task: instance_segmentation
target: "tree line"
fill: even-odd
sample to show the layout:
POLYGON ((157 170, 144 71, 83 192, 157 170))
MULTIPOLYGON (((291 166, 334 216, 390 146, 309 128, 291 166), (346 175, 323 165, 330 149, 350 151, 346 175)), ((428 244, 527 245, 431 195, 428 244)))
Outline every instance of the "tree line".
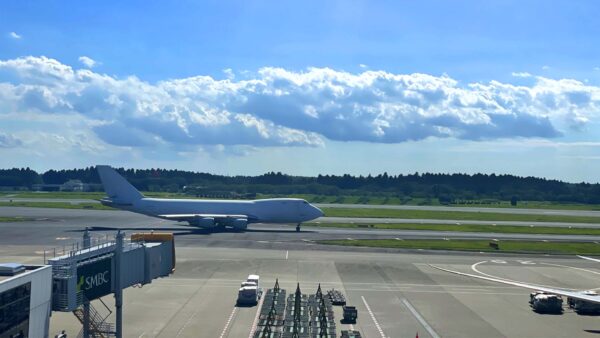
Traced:
MULTIPOLYGON (((573 183, 534 177, 522 177, 511 175, 481 174, 459 174, 420 173, 391 175, 385 173, 374 176, 334 175, 319 175, 314 177, 286 175, 280 172, 271 172, 256 176, 228 176, 180 170, 154 169, 129 169, 119 168, 118 171, 140 190, 149 191, 191 192, 196 193, 204 191, 230 191, 242 194, 279 194, 283 195, 298 194, 381 196, 385 197, 437 199, 443 203, 453 203, 460 201, 492 199, 497 200, 527 200, 588 203, 600 203, 600 184, 580 183, 573 183)), ((26 168, 0 169, 0 187, 25 187, 29 189, 36 184, 61 184, 69 180, 80 180, 85 183, 101 183, 94 166, 80 169, 50 170, 42 173, 26 168)))

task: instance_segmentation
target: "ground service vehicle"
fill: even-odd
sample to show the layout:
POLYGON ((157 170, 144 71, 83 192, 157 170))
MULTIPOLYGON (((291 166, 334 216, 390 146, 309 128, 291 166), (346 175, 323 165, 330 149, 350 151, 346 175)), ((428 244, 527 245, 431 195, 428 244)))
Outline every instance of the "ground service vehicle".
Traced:
POLYGON ((344 305, 343 308, 343 321, 346 323, 356 323, 357 315, 358 314, 357 310, 355 306, 350 306, 344 305))
POLYGON ((529 303, 531 307, 535 312, 542 313, 562 313, 563 309, 562 305, 563 301, 561 297, 556 295, 543 292, 537 291, 530 294, 530 298, 529 303))
POLYGON ((341 338, 362 338, 362 337, 359 331, 351 330, 342 330, 341 333, 341 338))
MULTIPOLYGON (((573 297, 568 297, 567 300, 568 306, 574 310, 578 314, 596 314, 600 313, 600 304, 589 302, 582 300, 571 298, 573 297)), ((591 296, 598 296, 597 292, 590 290, 588 291, 584 291, 584 294, 591 296)))
POLYGON ((335 305, 344 305, 346 304, 346 300, 344 296, 339 290, 332 289, 328 291, 327 294, 331 300, 332 304, 335 305))
POLYGON ((241 287, 239 288, 238 293, 237 305, 256 305, 261 296, 262 292, 259 286, 259 275, 249 275, 245 281, 241 283, 241 287))

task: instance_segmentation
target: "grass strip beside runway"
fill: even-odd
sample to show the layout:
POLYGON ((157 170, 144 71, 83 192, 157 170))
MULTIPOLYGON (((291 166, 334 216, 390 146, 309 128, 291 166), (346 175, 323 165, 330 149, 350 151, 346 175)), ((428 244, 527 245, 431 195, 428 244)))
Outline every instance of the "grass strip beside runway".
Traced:
POLYGON ((511 240, 495 242, 499 244, 499 249, 495 249, 489 246, 490 241, 486 240, 434 240, 416 239, 412 240, 384 239, 348 239, 344 240, 322 240, 316 242, 321 244, 364 247, 391 248, 436 250, 447 250, 489 252, 522 253, 549 254, 590 255, 600 255, 600 244, 585 242, 554 242, 532 241, 515 241, 511 240))
POLYGON ((98 203, 77 203, 55 202, 34 202, 14 201, 12 202, 0 202, 0 207, 23 207, 46 208, 76 209, 106 210, 116 210, 98 203))
POLYGON ((446 231, 453 232, 471 232, 494 233, 538 234, 561 235, 593 235, 600 236, 600 228, 580 228, 537 226, 518 226, 465 224, 458 225, 454 224, 445 224, 397 223, 377 223, 373 224, 357 223, 318 223, 305 223, 306 226, 330 227, 343 228, 366 228, 377 229, 400 230, 446 231))
POLYGON ((343 217, 366 218, 390 218, 413 219, 432 219, 482 221, 510 221, 533 222, 558 222, 581 223, 600 223, 600 217, 582 216, 552 215, 522 214, 495 213, 481 212, 440 211, 422 210, 375 209, 359 208, 333 208, 327 207, 321 209, 327 217, 343 217))
POLYGON ((0 217, 0 222, 11 222, 9 223, 16 222, 29 221, 32 219, 21 217, 0 217))

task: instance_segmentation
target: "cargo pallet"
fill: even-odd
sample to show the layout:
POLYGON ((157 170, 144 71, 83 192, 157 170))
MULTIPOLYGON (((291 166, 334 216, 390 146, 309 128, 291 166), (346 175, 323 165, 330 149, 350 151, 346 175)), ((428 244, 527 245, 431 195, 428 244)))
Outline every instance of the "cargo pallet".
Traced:
MULTIPOLYGON (((346 303, 345 298, 342 293, 336 290, 331 290, 323 294, 320 283, 315 294, 307 295, 301 292, 299 282, 293 294, 287 295, 285 290, 280 288, 277 279, 274 288, 270 289, 263 295, 264 299, 260 312, 256 330, 253 335, 254 338, 337 338, 335 317, 333 309, 333 305, 342 305, 346 303)), ((359 331, 351 331, 343 330, 341 338, 361 338, 359 331)))

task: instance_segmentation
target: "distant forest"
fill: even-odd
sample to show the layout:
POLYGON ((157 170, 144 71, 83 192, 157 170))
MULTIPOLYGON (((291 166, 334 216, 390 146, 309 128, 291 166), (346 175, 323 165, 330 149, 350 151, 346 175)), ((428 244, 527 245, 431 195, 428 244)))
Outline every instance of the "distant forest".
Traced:
MULTIPOLYGON (((319 175, 315 177, 294 176, 272 172, 257 176, 227 176, 179 170, 151 169, 136 170, 121 168, 117 170, 141 191, 153 191, 183 192, 199 195, 212 191, 231 192, 238 194, 264 194, 277 195, 310 194, 339 196, 344 195, 393 197, 403 199, 417 198, 436 199, 443 203, 453 203, 472 200, 520 200, 589 203, 596 204, 600 203, 600 184, 580 183, 576 184, 533 177, 520 177, 511 175, 479 174, 445 174, 417 173, 405 175, 389 175, 385 173, 376 176, 328 175, 319 175)), ((100 183, 97 171, 92 167, 83 169, 61 170, 50 170, 40 174, 30 169, 0 169, 0 189, 11 187, 25 187, 29 189, 35 184, 61 184, 69 180, 80 180, 85 183, 100 183)))

